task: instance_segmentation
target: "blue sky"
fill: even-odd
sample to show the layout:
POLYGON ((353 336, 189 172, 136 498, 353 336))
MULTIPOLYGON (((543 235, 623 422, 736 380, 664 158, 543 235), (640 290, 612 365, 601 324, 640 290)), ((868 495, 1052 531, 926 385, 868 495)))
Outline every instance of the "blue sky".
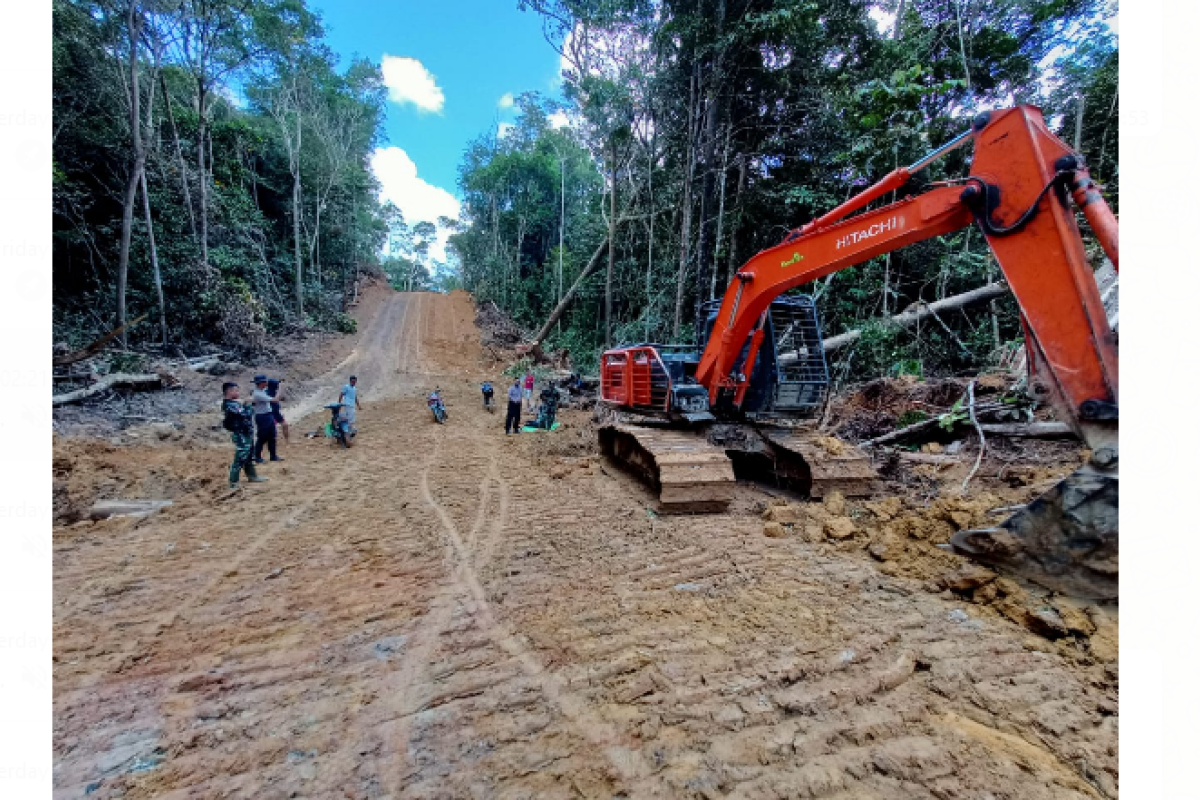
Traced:
POLYGON ((382 64, 390 96, 386 123, 387 141, 372 161, 386 196, 399 206, 409 224, 447 214, 454 202, 445 194, 457 195, 457 168, 466 143, 500 122, 513 119, 512 109, 501 106, 502 97, 532 90, 558 97, 559 56, 543 37, 540 16, 517 9, 517 0, 309 0, 309 6, 321 14, 327 29, 326 41, 342 60, 342 69, 354 53, 382 64))

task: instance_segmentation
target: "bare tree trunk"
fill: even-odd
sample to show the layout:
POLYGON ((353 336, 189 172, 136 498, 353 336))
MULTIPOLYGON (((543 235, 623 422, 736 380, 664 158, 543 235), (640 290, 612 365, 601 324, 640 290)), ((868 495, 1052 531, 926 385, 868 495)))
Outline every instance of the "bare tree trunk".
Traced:
POLYGON ((897 11, 892 34, 892 38, 899 41, 902 37, 901 24, 905 10, 906 0, 900 0, 897 11))
POLYGON ((300 182, 300 147, 301 143, 300 110, 296 110, 296 145, 294 157, 292 161, 292 241, 295 252, 296 265, 295 276, 296 310, 296 320, 304 324, 304 258, 300 246, 300 215, 305 212, 302 201, 300 182))
POLYGON ((1074 139, 1073 145, 1076 152, 1081 152, 1081 147, 1082 133, 1085 105, 1085 99, 1081 91, 1076 100, 1076 113, 1074 139))
POLYGON ((733 219, 731 230, 729 236, 729 253, 726 283, 732 280, 737 270, 741 265, 738 260, 737 235, 740 228, 742 213, 742 196, 746 180, 746 161, 745 154, 738 154, 739 170, 738 185, 735 195, 733 219))
POLYGON ((189 225, 189 230, 194 239, 198 238, 196 219, 187 176, 187 169, 182 152, 182 149, 164 74, 160 71, 159 78, 168 120, 170 124, 183 198, 189 225))
MULTIPOLYGON (((129 60, 130 83, 129 90, 130 126, 132 150, 131 165, 123 200, 122 219, 116 292, 117 326, 123 326, 126 321, 126 295, 131 237, 136 196, 144 167, 145 157, 141 134, 140 95, 138 81, 138 44, 141 32, 142 18, 138 2, 131 0, 128 9, 127 21, 130 45, 129 60)), ((128 339, 123 332, 120 341, 125 347, 128 339)))
POLYGON ((648 200, 647 205, 650 211, 648 222, 647 248, 646 287, 646 326, 645 337, 646 341, 651 341, 652 305, 653 301, 652 294, 653 250, 655 209, 653 187, 653 174, 656 143, 656 130, 652 130, 648 154, 647 176, 648 188, 648 200))
MULTIPOLYGON (((704 132, 702 137, 703 149, 701 160, 703 171, 697 253, 697 293, 694 315, 696 335, 704 328, 704 302, 712 297, 713 282, 710 277, 715 251, 713 218, 716 204, 716 191, 717 171, 715 162, 719 123, 724 94, 721 90, 723 81, 723 51, 719 49, 707 70, 704 132)), ((716 0, 716 12, 715 27, 718 40, 723 35, 726 4, 724 0, 716 0)))
POLYGON ((560 157, 560 207, 558 263, 557 278, 557 302, 561 302, 563 293, 563 268, 565 225, 565 163, 560 157))
POLYGON ((608 257, 605 292, 605 336, 606 348, 611 348, 613 344, 612 325, 612 284, 615 262, 615 238, 617 219, 617 192, 618 160, 616 138, 614 134, 610 142, 611 171, 610 212, 608 240, 611 244, 608 249, 608 257))
POLYGON ((160 268, 155 240, 149 195, 144 168, 141 173, 141 187, 144 214, 156 293, 159 310, 161 338, 164 345, 168 342, 168 332, 165 309, 165 302, 160 268))
POLYGON ((715 298, 716 284, 718 272, 718 265, 722 252, 726 191, 726 176, 728 168, 728 161, 730 141, 730 127, 726 123, 726 132, 725 143, 723 151, 721 171, 719 177, 719 197, 715 239, 711 272, 710 290, 709 295, 710 299, 715 298))
POLYGON ((693 118, 695 113, 696 75, 694 69, 690 84, 688 114, 688 140, 683 191, 679 266, 677 276, 676 299, 673 332, 673 339, 678 340, 680 336, 687 272, 690 250, 692 199, 692 186, 695 163, 695 151, 693 133, 693 118))
POLYGON ((972 87, 967 57, 965 49, 961 11, 961 0, 955 0, 955 7, 960 48, 960 53, 964 70, 964 75, 968 92, 971 92, 972 87))
POLYGON ((207 171, 205 163, 205 138, 207 134, 207 127, 204 108, 205 102, 202 94, 198 104, 201 110, 199 115, 197 139, 198 183, 198 225, 202 267, 205 273, 209 272, 208 249, 208 212, 207 171))

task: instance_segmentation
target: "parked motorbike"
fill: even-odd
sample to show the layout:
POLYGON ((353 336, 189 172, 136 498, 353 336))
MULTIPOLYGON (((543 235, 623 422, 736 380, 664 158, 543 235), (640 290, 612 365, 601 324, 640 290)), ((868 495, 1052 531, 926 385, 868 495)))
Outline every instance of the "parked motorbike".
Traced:
POLYGON ((346 404, 334 402, 323 406, 331 411, 331 419, 326 428, 326 436, 332 437, 344 448, 349 448, 352 444, 353 438, 349 423, 341 412, 346 404))
POLYGON ((427 404, 436 422, 442 425, 446 420, 448 415, 440 395, 440 389, 437 389, 428 396, 427 404))

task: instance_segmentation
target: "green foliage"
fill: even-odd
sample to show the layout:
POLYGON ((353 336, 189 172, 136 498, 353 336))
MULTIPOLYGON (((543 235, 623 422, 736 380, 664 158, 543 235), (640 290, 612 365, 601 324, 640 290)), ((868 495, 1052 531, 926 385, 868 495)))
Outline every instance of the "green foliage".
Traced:
POLYGON ((925 421, 929 419, 929 415, 923 411, 915 410, 910 410, 899 415, 896 425, 898 429, 903 428, 925 421))
POLYGON ((342 312, 339 312, 334 315, 334 329, 340 333, 349 334, 353 334, 357 332, 357 321, 352 317, 342 312))
MULTIPOLYGON (((144 22, 138 65, 150 205, 171 339, 181 344, 216 338, 232 349, 253 349, 264 334, 300 322, 337 329, 357 274, 374 269, 385 229, 368 158, 381 135, 385 97, 378 66, 357 58, 338 71, 336 55, 325 46, 319 18, 300 0, 143 4, 144 22), (301 124, 303 147, 297 154, 303 192, 300 206, 294 208, 287 133, 301 124), (304 319, 297 318, 294 282, 296 259, 291 223, 300 215, 304 319), (201 186, 207 197, 207 258, 198 231, 201 186), (284 94, 296 102, 287 110, 279 105, 284 94), (203 84, 206 95, 201 115, 198 88, 203 84), (229 102, 237 94, 245 105, 229 102)), ((89 0, 54 0, 54 298, 56 336, 71 336, 82 319, 93 337, 112 328, 123 197, 132 162, 126 86, 130 64, 126 8, 89 0)), ((140 197, 136 201, 126 295, 129 318, 156 309, 157 299, 140 197)), ((158 326, 144 323, 129 334, 134 342, 158 337, 158 326)))
POLYGON ((109 373, 140 373, 146 368, 147 359, 142 355, 137 353, 127 352, 119 352, 112 354, 109 360, 109 373))

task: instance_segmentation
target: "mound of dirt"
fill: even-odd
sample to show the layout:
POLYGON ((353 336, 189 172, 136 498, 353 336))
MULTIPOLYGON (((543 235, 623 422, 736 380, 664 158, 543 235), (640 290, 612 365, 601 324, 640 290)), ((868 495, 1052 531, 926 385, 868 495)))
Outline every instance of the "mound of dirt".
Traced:
MULTIPOLYGON (((1117 657, 1117 617, 1114 609, 1080 603, 1031 585, 1023 585, 940 548, 956 531, 992 526, 1004 516, 993 511, 1014 504, 1015 496, 983 492, 966 497, 943 494, 924 506, 907 497, 891 496, 877 501, 851 502, 834 492, 820 504, 792 504, 778 499, 763 512, 765 537, 794 536, 816 543, 824 542, 842 552, 860 552, 879 562, 879 570, 886 575, 920 580, 927 591, 979 605, 992 613, 1006 618, 1051 641, 1059 652, 1084 662, 1109 662, 1117 657)), ((1023 501, 1031 499, 1038 491, 1025 491, 1023 501)))
POLYGON ((231 452, 229 448, 220 449, 176 432, 164 439, 137 444, 115 446, 105 440, 97 439, 56 437, 54 444, 52 504, 55 525, 69 524, 87 519, 91 506, 99 499, 150 499, 175 501, 177 508, 182 501, 190 504, 210 502, 215 492, 224 491, 231 452))

